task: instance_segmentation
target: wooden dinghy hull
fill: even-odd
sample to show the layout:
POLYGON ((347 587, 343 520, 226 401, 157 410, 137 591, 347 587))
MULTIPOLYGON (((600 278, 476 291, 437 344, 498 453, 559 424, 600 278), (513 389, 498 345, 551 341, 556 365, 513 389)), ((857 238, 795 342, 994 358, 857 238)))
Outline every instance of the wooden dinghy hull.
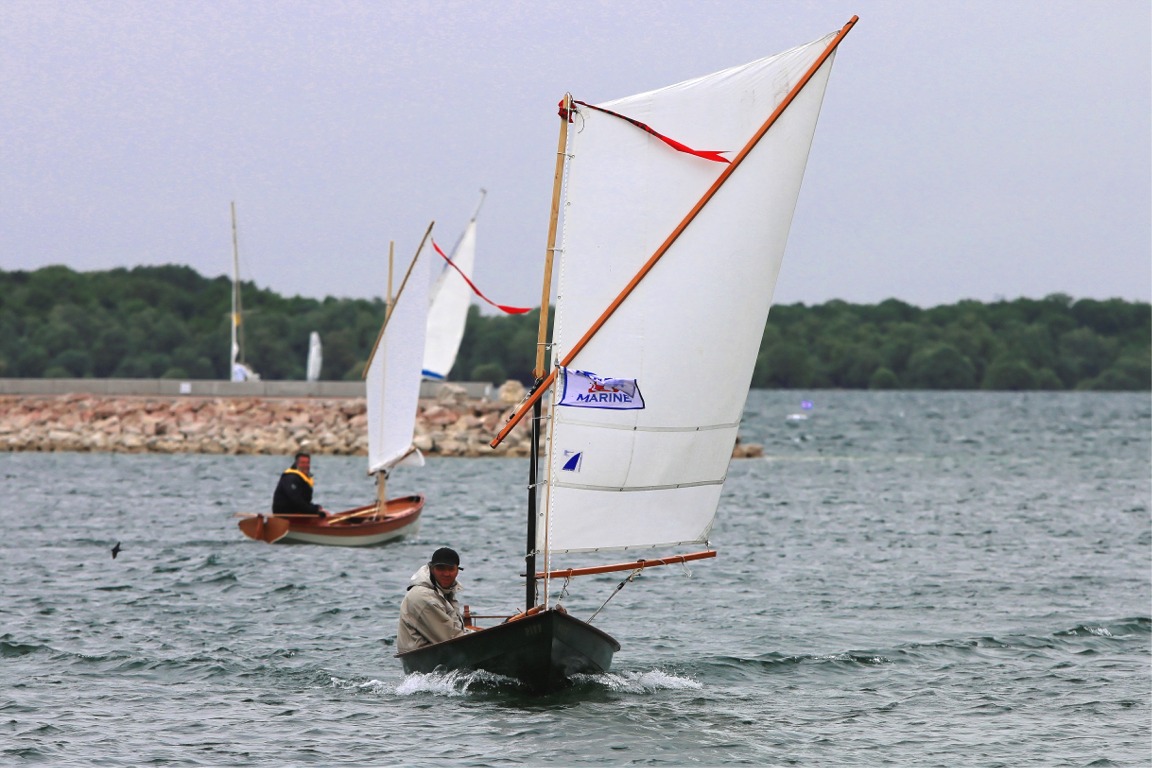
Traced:
POLYGON ((335 514, 327 519, 309 515, 269 516, 256 515, 239 521, 239 527, 247 537, 272 543, 302 543, 332 546, 359 547, 377 546, 417 533, 425 499, 423 495, 412 495, 388 500, 382 513, 364 514, 375 505, 335 514))
POLYGON ((516 679, 535 693, 545 693, 564 688, 571 684, 570 678, 576 674, 600 674, 609 670, 613 656, 621 647, 614 638, 587 623, 555 610, 547 610, 476 631, 451 640, 399 654, 406 674, 417 672, 425 673, 441 670, 483 670, 516 679))

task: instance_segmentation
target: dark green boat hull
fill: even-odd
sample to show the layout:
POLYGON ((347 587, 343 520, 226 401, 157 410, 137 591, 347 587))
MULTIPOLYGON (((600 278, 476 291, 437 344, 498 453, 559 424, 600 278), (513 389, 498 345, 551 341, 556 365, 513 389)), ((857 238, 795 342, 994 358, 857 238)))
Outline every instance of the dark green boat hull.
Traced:
POLYGON ((614 653, 620 649, 619 643, 606 633, 566 614, 548 610, 520 619, 467 634, 451 640, 399 654, 405 673, 426 673, 438 670, 483 670, 516 679, 533 691, 543 693, 566 687, 572 675, 608 672, 614 653))

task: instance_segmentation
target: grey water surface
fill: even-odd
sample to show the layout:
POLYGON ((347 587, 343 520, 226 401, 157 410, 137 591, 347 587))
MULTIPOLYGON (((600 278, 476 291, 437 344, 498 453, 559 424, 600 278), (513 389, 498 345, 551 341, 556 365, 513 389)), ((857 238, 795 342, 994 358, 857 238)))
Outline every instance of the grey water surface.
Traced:
MULTIPOLYGON (((765 458, 733 462, 712 539, 719 558, 644 572, 610 601, 595 623, 622 642, 610 675, 579 680, 569 691, 534 698, 499 677, 461 674, 404 675, 393 656, 397 607, 410 574, 441 544, 462 552, 464 599, 476 612, 511 613, 520 603, 526 463, 516 459, 430 459, 423 469, 400 468, 389 482, 392 495, 421 491, 429 498, 419 536, 373 549, 267 545, 243 538, 233 513, 265 510, 285 457, 89 454, 0 454, 0 522, 0 765, 99 766, 508 766, 512 765, 1145 766, 1152 764, 1152 404, 1147 394, 770 392, 751 393, 741 439, 764 444, 765 458)), ((374 494, 362 458, 314 457, 318 500, 334 510, 366 503, 374 494)), ((622 573, 574 581, 564 604, 585 619, 613 592, 622 573)))

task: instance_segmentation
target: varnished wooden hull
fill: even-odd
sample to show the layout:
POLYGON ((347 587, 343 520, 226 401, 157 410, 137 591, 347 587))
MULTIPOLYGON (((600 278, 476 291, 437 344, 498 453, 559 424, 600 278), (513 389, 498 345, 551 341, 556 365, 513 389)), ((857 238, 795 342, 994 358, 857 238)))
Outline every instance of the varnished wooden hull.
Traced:
POLYGON ((442 670, 483 670, 516 679, 534 692, 544 693, 567 687, 572 675, 604 673, 609 670, 613 655, 621 647, 614 638, 585 622, 554 610, 549 610, 471 633, 448 641, 397 655, 406 673, 442 670))
MULTIPOLYGON (((246 518, 239 523, 240 529, 250 538, 277 543, 301 543, 331 546, 364 547, 381 545, 417 533, 419 526, 419 520, 425 501, 423 495, 413 495, 388 500, 382 513, 363 515, 334 520, 306 515, 276 516, 246 518), (273 536, 268 533, 274 527, 278 528, 273 536), (280 530, 287 523, 286 532, 280 530)), ((348 513, 336 513, 335 517, 348 513)))

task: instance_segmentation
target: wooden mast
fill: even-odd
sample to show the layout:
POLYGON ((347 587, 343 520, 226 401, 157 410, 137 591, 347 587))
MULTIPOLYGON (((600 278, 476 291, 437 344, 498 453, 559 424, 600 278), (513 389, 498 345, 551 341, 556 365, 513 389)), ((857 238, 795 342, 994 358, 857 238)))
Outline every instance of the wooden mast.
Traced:
MULTIPOLYGON (((688 213, 584 335, 572 347, 558 366, 567 366, 591 339, 664 255, 739 166, 832 54, 859 18, 854 15, 839 32, 748 142, 688 213)), ((552 384, 557 370, 553 368, 489 444, 493 447, 498 446, 524 415, 552 384)))
MULTIPOLYGON (((385 298, 385 319, 389 316, 393 301, 392 293, 393 287, 394 259, 395 241, 390 239, 389 245, 387 278, 385 298)), ((386 498, 387 472, 380 471, 375 473, 376 489, 376 499, 373 511, 377 514, 386 509, 386 498)), ((363 375, 367 377, 367 364, 363 375)), ((382 337, 383 330, 381 329, 380 333, 382 337)), ((377 345, 381 337, 378 337, 377 345)), ((369 362, 372 360, 370 355, 369 362)))
POLYGON ((558 143, 554 175, 554 181, 543 280, 541 305, 538 329, 538 341, 534 375, 537 381, 545 377, 544 359, 546 347, 548 319, 553 266, 564 166, 566 158, 568 119, 571 107, 571 94, 565 94, 562 103, 561 116, 562 120, 558 143))
POLYGON ((240 286, 237 222, 235 201, 230 202, 231 211, 233 259, 232 314, 232 338, 231 363, 229 374, 229 380, 234 376, 234 371, 230 369, 235 366, 237 362, 244 363, 243 346, 242 310, 240 286))
POLYGON ((386 309, 386 318, 388 313, 388 307, 390 307, 393 301, 392 296, 394 261, 394 241, 390 241, 389 245, 388 266, 385 301, 386 309))
MULTIPOLYGON (((534 376, 535 380, 534 391, 539 391, 545 376, 545 354, 547 345, 548 311, 561 191, 567 144, 568 117, 571 106, 571 94, 565 94, 562 101, 561 122, 554 176, 554 184, 546 249, 534 376)), ((531 440, 526 537, 526 554, 525 611, 536 606, 536 580, 537 496, 542 405, 538 396, 533 403, 533 416, 531 424, 531 440)))

